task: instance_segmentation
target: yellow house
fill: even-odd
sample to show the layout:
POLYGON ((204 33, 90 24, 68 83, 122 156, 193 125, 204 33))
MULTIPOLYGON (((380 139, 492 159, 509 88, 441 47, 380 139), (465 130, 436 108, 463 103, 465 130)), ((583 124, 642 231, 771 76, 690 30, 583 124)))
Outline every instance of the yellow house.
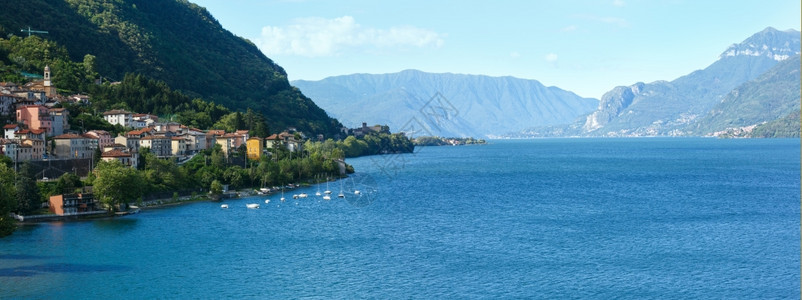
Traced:
POLYGON ((263 151, 263 139, 258 137, 252 137, 247 140, 246 144, 247 150, 247 155, 248 159, 255 160, 259 160, 263 151))

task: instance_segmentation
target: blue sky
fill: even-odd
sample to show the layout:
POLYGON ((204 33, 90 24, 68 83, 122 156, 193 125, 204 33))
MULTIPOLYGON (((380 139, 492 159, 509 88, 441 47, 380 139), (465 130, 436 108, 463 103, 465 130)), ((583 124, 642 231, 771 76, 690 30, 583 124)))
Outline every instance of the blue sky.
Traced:
POLYGON ((285 68, 290 79, 318 80, 330 76, 358 73, 392 73, 407 69, 418 69, 426 72, 476 74, 536 79, 548 86, 556 86, 586 97, 598 98, 615 86, 632 84, 639 81, 671 80, 713 63, 729 45, 740 42, 769 26, 782 30, 800 28, 800 0, 733 1, 663 0, 474 1, 276 0, 189 0, 206 8, 227 29, 256 43, 266 55, 285 68))

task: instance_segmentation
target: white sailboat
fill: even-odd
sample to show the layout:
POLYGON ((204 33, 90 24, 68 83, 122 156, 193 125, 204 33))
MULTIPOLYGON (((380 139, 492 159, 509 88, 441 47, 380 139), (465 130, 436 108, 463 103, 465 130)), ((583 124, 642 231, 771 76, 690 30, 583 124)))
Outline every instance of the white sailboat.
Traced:
POLYGON ((339 198, 345 198, 345 196, 343 190, 343 183, 341 180, 340 184, 341 182, 341 187, 340 191, 338 195, 339 198))
POLYGON ((269 204, 270 200, 268 199, 266 199, 265 202, 265 204, 269 204))
POLYGON ((282 194, 280 200, 280 201, 284 202, 286 200, 284 196, 284 189, 282 186, 282 194))
POLYGON ((315 195, 317 196, 321 196, 319 181, 320 180, 316 180, 317 182, 317 191, 315 195))
POLYGON ((324 194, 328 195, 332 193, 329 189, 329 182, 327 177, 327 187, 325 191, 324 190, 324 194))
POLYGON ((257 209, 259 208, 259 204, 257 203, 248 203, 250 204, 246 204, 246 207, 250 209, 257 209))
POLYGON ((222 203, 221 208, 225 209, 229 208, 228 204, 223 204, 222 203))
POLYGON ((354 181, 353 177, 351 177, 352 184, 354 185, 354 194, 356 195, 360 195, 361 193, 357 188, 357 186, 354 181))

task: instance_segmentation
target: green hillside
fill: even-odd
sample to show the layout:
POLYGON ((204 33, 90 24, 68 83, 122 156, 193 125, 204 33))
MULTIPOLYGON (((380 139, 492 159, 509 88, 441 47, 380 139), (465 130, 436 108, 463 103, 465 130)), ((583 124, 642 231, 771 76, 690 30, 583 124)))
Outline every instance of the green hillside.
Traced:
POLYGON ((86 54, 95 55, 95 69, 101 76, 113 80, 122 80, 126 73, 135 73, 166 82, 169 86, 191 97, 200 97, 242 112, 249 108, 264 113, 270 127, 276 131, 291 125, 308 132, 335 134, 340 122, 331 118, 310 99, 289 84, 284 70, 262 54, 254 44, 227 31, 203 8, 183 0, 150 1, 146 0, 26 0, 26 1, 0 1, 0 37, 9 39, 10 35, 25 36, 19 29, 29 28, 49 31, 40 36, 65 47, 71 60, 83 61, 86 54))
POLYGON ((759 125, 748 135, 748 137, 767 138, 783 137, 788 138, 800 138, 800 113, 798 109, 797 111, 790 114, 783 118, 759 125))
POLYGON ((798 134, 799 123, 793 124, 793 115, 798 120, 800 105, 800 56, 797 55, 779 63, 759 77, 741 85, 728 94, 713 108, 709 114, 694 124, 691 129, 695 134, 704 135, 730 128, 735 128, 759 124, 766 122, 778 121, 763 127, 769 131, 766 135, 774 136, 775 132, 789 132, 798 134))

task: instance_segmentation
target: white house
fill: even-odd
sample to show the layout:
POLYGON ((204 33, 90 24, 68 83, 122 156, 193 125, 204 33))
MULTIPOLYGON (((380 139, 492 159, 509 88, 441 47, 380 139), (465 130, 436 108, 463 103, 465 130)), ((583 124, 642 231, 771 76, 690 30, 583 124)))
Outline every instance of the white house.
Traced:
POLYGON ((8 124, 3 127, 4 131, 4 138, 7 139, 15 139, 16 137, 15 132, 20 130, 20 126, 17 124, 8 124))
POLYGON ((124 110, 112 110, 103 113, 104 119, 108 122, 113 125, 117 125, 117 124, 121 125, 125 127, 132 127, 133 123, 133 117, 132 119, 133 114, 124 110))

